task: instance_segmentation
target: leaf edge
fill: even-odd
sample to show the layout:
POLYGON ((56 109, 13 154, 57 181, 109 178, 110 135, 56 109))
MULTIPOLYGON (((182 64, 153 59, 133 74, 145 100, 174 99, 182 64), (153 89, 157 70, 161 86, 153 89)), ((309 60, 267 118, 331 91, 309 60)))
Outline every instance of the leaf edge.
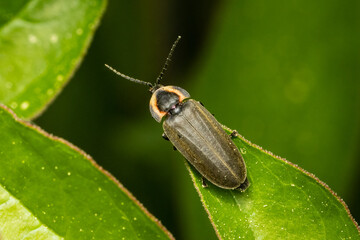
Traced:
MULTIPOLYGON (((146 216, 160 228, 170 239, 175 240, 174 236, 168 231, 164 225, 162 225, 161 221, 149 212, 140 201, 136 199, 136 197, 117 180, 112 174, 96 163, 96 161, 88 154, 78 147, 66 140, 60 137, 58 137, 47 132, 38 126, 29 122, 29 121, 19 118, 12 109, 1 103, 0 104, 0 108, 7 112, 13 117, 15 121, 30 129, 34 130, 43 136, 51 140, 64 144, 73 150, 80 154, 86 159, 97 169, 106 176, 109 180, 114 182, 130 199, 132 201, 144 212, 146 216)), ((0 235, 0 240, 2 240, 1 237, 0 235)))

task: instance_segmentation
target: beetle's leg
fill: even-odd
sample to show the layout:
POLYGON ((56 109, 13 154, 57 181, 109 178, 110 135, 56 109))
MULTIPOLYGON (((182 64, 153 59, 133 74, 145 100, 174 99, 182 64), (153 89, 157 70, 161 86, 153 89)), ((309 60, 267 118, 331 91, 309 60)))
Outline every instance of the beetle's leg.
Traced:
POLYGON ((246 178, 244 182, 237 188, 234 190, 240 190, 238 191, 244 192, 250 185, 250 184, 248 180, 248 178, 246 178))
POLYGON ((164 140, 169 141, 169 139, 164 132, 162 135, 163 139, 166 139, 164 140))
POLYGON ((174 145, 173 147, 173 150, 176 151, 177 151, 177 149, 174 145))
POLYGON ((208 186, 204 177, 202 177, 202 186, 203 188, 207 188, 208 186))
POLYGON ((231 138, 234 138, 238 136, 238 132, 235 130, 234 129, 230 135, 231 138))

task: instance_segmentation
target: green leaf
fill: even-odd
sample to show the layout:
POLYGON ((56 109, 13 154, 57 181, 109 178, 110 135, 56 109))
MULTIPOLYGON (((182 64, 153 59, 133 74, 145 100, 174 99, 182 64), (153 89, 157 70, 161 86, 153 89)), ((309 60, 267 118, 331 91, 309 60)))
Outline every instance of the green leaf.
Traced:
POLYGON ((360 239, 359 227, 351 215, 346 205, 329 187, 314 176, 295 165, 270 153, 251 143, 239 135, 234 141, 241 152, 247 165, 247 171, 250 187, 243 193, 236 190, 224 190, 209 184, 208 188, 203 188, 201 177, 198 172, 188 165, 188 169, 205 208, 219 238, 224 239, 330 239, 360 239))
POLYGON ((9 239, 114 239, 169 239, 173 236, 111 175, 96 164, 93 159, 76 147, 62 139, 49 135, 39 128, 19 119, 4 106, 0 104, 0 238, 9 239))
POLYGON ((44 110, 47 105, 52 101, 65 85, 79 64, 88 46, 106 5, 106 0, 94 0, 90 1, 78 0, 31 0, 27 1, 1 1, 0 6, 0 84, 0 102, 9 106, 20 116, 26 118, 33 118, 44 110))

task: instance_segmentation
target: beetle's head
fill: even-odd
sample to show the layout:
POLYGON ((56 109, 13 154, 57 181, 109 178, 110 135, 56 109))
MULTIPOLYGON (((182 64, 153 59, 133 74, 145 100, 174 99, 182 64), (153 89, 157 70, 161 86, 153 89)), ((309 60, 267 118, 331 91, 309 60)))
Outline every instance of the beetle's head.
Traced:
POLYGON ((179 87, 175 86, 161 86, 153 93, 150 102, 149 106, 150 110, 152 116, 156 121, 161 122, 162 118, 172 110, 173 110, 177 107, 179 103, 183 102, 186 99, 190 97, 190 94, 185 90, 179 87))
POLYGON ((150 111, 153 117, 156 121, 160 122, 163 117, 172 109, 179 103, 185 99, 190 97, 189 93, 185 90, 179 87, 173 86, 164 86, 160 84, 164 74, 167 69, 168 65, 171 60, 172 54, 177 44, 181 37, 180 35, 173 44, 168 56, 162 69, 155 83, 146 82, 138 79, 133 78, 119 72, 113 68, 106 64, 104 65, 107 67, 118 75, 130 81, 149 86, 149 90, 152 94, 150 102, 150 111))

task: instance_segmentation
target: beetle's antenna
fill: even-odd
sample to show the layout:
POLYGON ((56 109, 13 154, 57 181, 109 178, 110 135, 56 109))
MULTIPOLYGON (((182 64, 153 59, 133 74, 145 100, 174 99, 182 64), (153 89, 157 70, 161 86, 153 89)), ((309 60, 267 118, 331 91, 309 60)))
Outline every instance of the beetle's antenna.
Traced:
POLYGON ((153 84, 149 82, 147 82, 137 79, 133 78, 119 72, 110 66, 106 64, 105 65, 105 66, 115 73, 123 78, 124 78, 130 81, 141 84, 149 86, 151 89, 153 86, 153 84))
POLYGON ((172 55, 177 44, 181 38, 181 36, 178 36, 178 37, 173 44, 167 58, 166 59, 165 63, 155 83, 155 86, 159 84, 162 79, 164 74, 167 69, 168 65, 171 60, 172 55))

